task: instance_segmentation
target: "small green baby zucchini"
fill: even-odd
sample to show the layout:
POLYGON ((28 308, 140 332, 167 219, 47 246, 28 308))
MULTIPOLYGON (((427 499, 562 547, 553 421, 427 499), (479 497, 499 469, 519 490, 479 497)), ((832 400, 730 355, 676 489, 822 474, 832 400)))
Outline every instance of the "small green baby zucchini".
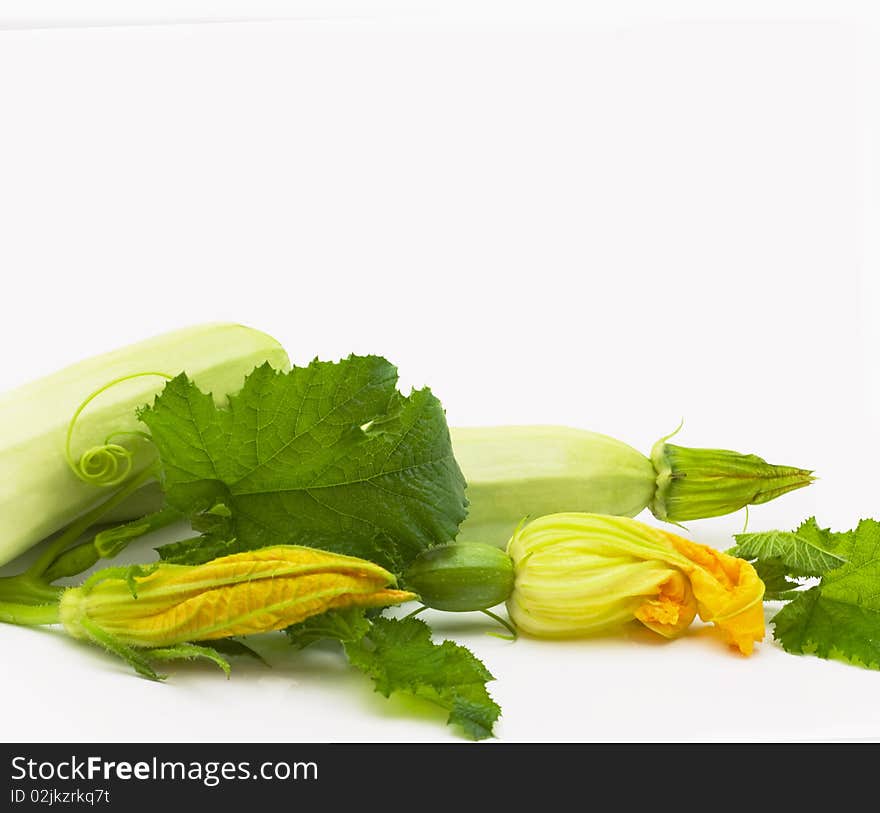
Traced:
POLYGON ((490 545, 479 543, 453 543, 432 548, 421 554, 411 565, 403 577, 402 584, 405 588, 417 594, 426 606, 440 610, 454 612, 468 612, 485 610, 507 601, 514 586, 514 569, 512 560, 504 550, 490 545))

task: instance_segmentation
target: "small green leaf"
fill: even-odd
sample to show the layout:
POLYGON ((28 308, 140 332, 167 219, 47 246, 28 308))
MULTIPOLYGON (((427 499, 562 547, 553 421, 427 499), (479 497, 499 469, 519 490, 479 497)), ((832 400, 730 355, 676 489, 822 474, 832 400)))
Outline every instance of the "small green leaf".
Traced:
POLYGON ((303 649, 312 644, 322 640, 333 640, 345 643, 359 641, 371 630, 371 624, 363 608, 351 607, 338 610, 332 610, 309 618, 295 625, 288 627, 285 631, 292 645, 297 649, 303 649))
POLYGON ((789 569, 784 563, 777 559, 763 559, 756 561, 754 566, 759 577, 765 585, 764 601, 784 601, 794 597, 793 593, 802 587, 801 583, 788 578, 789 569))
POLYGON ((727 552, 731 555, 748 560, 774 560, 785 566, 787 575, 804 577, 819 576, 841 566, 847 561, 853 542, 852 533, 835 533, 819 527, 814 518, 809 518, 794 532, 775 531, 739 534, 735 536, 736 545, 727 552))
POLYGON ((486 688, 486 683, 494 678, 482 663, 466 648, 447 640, 440 644, 432 643, 430 629, 425 623, 415 618, 395 619, 380 617, 375 620, 368 634, 359 641, 345 643, 345 650, 351 663, 373 679, 377 691, 387 697, 396 692, 402 692, 434 702, 449 712, 448 723, 459 727, 471 739, 482 739, 493 736, 493 727, 500 714, 500 707, 493 701, 486 688))
POLYGON ((874 520, 862 520, 854 532, 850 532, 851 549, 848 563, 825 574, 818 585, 800 594, 773 618, 774 636, 788 652, 813 654, 825 658, 833 658, 874 669, 880 668, 880 532, 880 523, 874 520))

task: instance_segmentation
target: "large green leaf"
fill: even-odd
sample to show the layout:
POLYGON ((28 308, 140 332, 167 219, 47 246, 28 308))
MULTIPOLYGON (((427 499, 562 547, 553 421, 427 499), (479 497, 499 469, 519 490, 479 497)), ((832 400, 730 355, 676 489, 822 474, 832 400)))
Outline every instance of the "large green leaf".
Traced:
POLYGON ((352 356, 338 363, 318 362, 283 373, 263 364, 248 377, 241 392, 230 397, 228 408, 218 408, 210 395, 202 392, 185 376, 176 377, 139 416, 149 428, 160 456, 168 503, 193 518, 195 527, 206 532, 207 537, 176 544, 163 558, 186 563, 205 561, 214 555, 276 544, 303 544, 370 559, 398 571, 427 547, 452 540, 466 514, 465 481, 454 458, 442 405, 427 388, 404 396, 396 389, 397 369, 383 358, 352 356))

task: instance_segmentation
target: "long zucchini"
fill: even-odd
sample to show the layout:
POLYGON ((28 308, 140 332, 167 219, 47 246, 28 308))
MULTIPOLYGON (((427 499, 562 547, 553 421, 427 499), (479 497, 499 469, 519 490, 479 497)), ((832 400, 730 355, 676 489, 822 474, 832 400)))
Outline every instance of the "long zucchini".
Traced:
POLYGON ((762 503, 812 482, 812 473, 807 470, 769 464, 760 457, 725 450, 682 447, 659 440, 648 457, 623 442, 601 434, 560 426, 502 426, 451 429, 454 451, 468 484, 469 513, 458 538, 504 546, 521 520, 554 513, 574 511, 633 517, 648 507, 659 520, 679 522, 731 513, 747 505, 762 503))
MULTIPOLYGON (((151 445, 137 435, 144 429, 135 416, 135 407, 146 403, 163 388, 166 378, 184 371, 204 390, 214 393, 219 404, 241 387, 246 374, 264 361, 279 369, 289 366, 287 354, 276 340, 259 331, 236 324, 221 323, 201 325, 164 334, 84 361, 0 395, 0 566, 110 496, 110 489, 100 487, 102 474, 109 474, 104 484, 113 483, 112 466, 125 466, 119 473, 135 476, 153 460, 151 445), (67 463, 68 429, 76 407, 110 382, 120 380, 118 384, 108 388, 86 406, 75 423, 71 447, 76 450, 103 449, 108 439, 118 439, 131 456, 121 461, 99 451, 84 460, 86 480, 76 476, 67 463)), ((142 512, 156 498, 146 494, 135 509, 142 512)))

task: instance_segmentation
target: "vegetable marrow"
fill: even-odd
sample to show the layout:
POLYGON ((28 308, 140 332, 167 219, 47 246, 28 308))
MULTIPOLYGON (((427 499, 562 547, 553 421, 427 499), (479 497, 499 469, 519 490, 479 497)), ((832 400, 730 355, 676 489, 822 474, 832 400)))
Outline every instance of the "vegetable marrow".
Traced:
POLYGON ((812 471, 769 464, 760 457, 725 450, 688 448, 667 443, 665 438, 656 443, 649 458, 625 443, 602 434, 560 426, 502 426, 496 427, 450 428, 454 452, 468 484, 469 513, 458 539, 504 546, 522 519, 566 511, 576 511, 633 517, 648 507, 658 519, 675 523, 731 513, 751 504, 759 504, 813 482, 812 471))
MULTIPOLYGON (((171 332, 86 360, 0 396, 0 566, 112 495, 113 486, 142 472, 155 458, 155 452, 143 435, 143 426, 137 419, 136 408, 147 403, 164 388, 166 380, 185 370, 205 391, 213 392, 219 404, 241 387, 246 374, 265 361, 282 370, 289 366, 287 354, 278 342, 262 332, 237 324, 215 323, 171 332), (83 403, 84 407, 69 433, 72 418, 83 403)), ((121 512, 122 517, 141 515, 148 504, 161 498, 154 492, 121 512)))

